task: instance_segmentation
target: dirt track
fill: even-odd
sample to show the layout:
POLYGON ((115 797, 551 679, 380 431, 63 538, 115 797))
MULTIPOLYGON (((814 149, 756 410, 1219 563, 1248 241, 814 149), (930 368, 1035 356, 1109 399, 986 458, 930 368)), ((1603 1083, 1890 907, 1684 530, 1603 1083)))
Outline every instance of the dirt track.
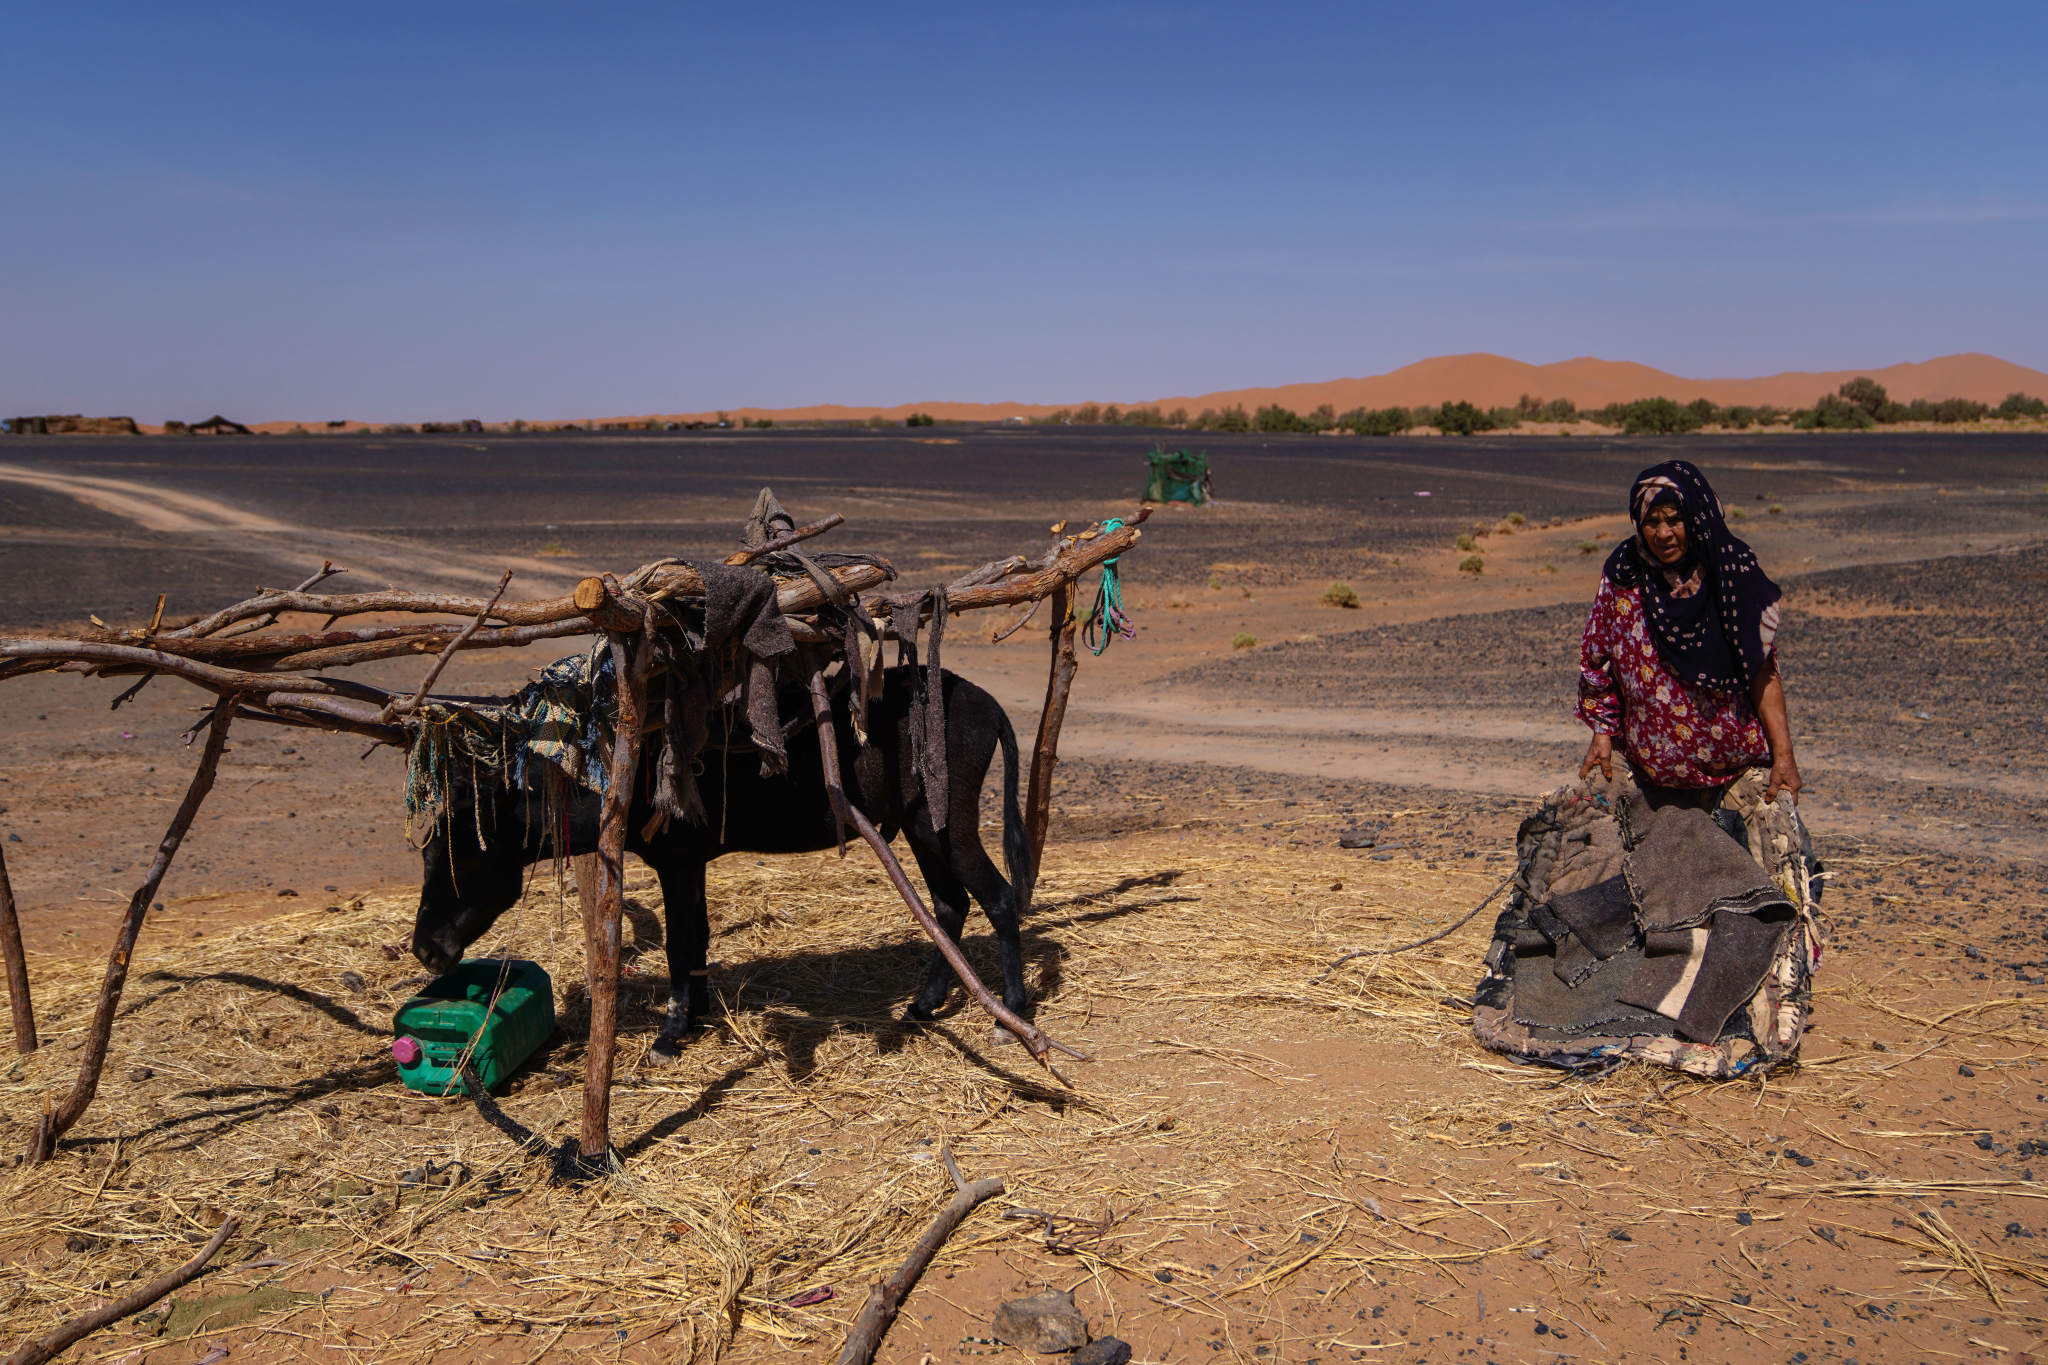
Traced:
MULTIPOLYGON (((1577 760, 1585 732, 1569 715, 1575 636, 1633 471, 1672 452, 1700 462, 1789 596, 1783 643, 1811 822, 1838 877, 1826 901, 1837 927, 1809 1055, 1863 1056, 1796 1073, 1767 1123, 1758 1093, 1686 1089, 1682 1111, 1636 1097, 1653 1136, 1563 1137, 1513 1156, 1516 1169, 1579 1161, 1569 1194, 1592 1250, 1488 1279, 1491 1315, 1455 1272, 1403 1272, 1358 1331, 1293 1331, 1295 1308, 1226 1306, 1216 1338, 1194 1332, 1204 1310, 1099 1274, 1143 1359, 1613 1359, 1667 1355, 1664 1337, 1704 1321, 1664 1309, 1706 1291, 1683 1235, 1598 1246, 1628 1200, 1726 1167, 1691 1204, 1734 1212, 1788 1132, 1827 1131, 1842 1169, 2016 1181, 2043 1114, 2022 1092, 2039 1056, 2048 806, 2039 716, 2048 597, 2048 453, 2039 437, 1935 436, 1631 441, 1388 441, 1210 437, 1222 506, 1159 511, 1126 568, 1141 635, 1084 664, 1064 747, 1054 841, 1162 866, 1189 841, 1270 869, 1324 867, 1340 829, 1371 820, 1399 828, 1387 857, 1421 875, 1502 867, 1519 812, 1577 760), (2019 1002, 1987 1052, 1975 1036, 1913 1022, 1994 999, 2019 1002), (1459 575, 1453 537, 1514 512, 1530 524, 1484 537, 1485 574, 1459 575), (1540 1339, 1507 1309, 1524 1299, 1576 1314, 1601 1351, 1566 1326, 1540 1339), (1842 1125, 1988 1134, 1993 1148, 1862 1138, 1842 1125), (1333 579, 1358 590, 1356 612, 1317 605, 1333 579), (1957 1067, 1974 1061, 1986 1081, 1959 1087, 1957 1067), (1912 1061, 1870 1057, 1873 1041, 1912 1061)), ((940 428, 936 437, 763 432, 677 437, 9 441, 0 452, 0 630, 144 618, 160 590, 189 611, 293 580, 331 556, 366 580, 469 586, 514 563, 530 593, 665 554, 718 554, 764 482, 799 514, 845 512, 844 545, 887 553, 913 585, 1032 543, 1050 520, 1124 512, 1138 487, 1144 436, 940 428)), ((41 676, 0 687, 0 832, 35 951, 95 954, 188 771, 177 742, 195 700, 160 682, 119 714, 104 709, 113 685, 41 676)), ((188 938, 287 908, 405 884, 417 871, 401 835, 395 760, 346 741, 247 728, 168 888, 159 931, 188 938)), ((1803 1212, 1763 1329, 1815 1359, 1943 1359, 2034 1348, 2039 1288, 2006 1277, 2003 1311, 1956 1279, 1898 1269, 1906 1253, 1859 1241, 1853 1266, 1803 1212)), ((1481 1059, 1450 1018, 1426 1050, 1369 1042, 1318 1016, 1261 1016, 1256 1028, 1213 1021, 1230 1044, 1350 1079, 1309 1094, 1263 1083, 1230 1092, 1228 1123, 1292 1146, 1322 1140, 1386 1153, 1391 1113, 1484 1101, 1493 1080, 1458 1065, 1481 1059)), ((963 1307, 898 1327, 888 1359, 967 1353, 997 1292, 1061 1268, 1017 1250, 979 1263, 963 1307)), ((991 688, 1027 727, 1044 677, 1042 632, 987 646, 964 620, 946 646, 949 666, 991 688)), ((1938 1209, 1984 1247, 2020 1256, 2040 1225, 2033 1198, 1983 1192, 1881 1206, 1938 1209)), ((1436 1177, 1463 1182, 1509 1177, 1457 1120, 1436 1177)), ((502 689, 565 647, 462 663, 452 685, 502 689)), ((1201 1122, 1192 1075, 1137 1069, 1116 1084, 1161 1088, 1201 1122)), ((1246 1203, 1197 1239, 1206 1248, 1263 1217, 1246 1203)), ((1126 1007, 1122 1046, 1139 1046, 1151 1021, 1126 1007)), ((1425 1189, 1419 1148, 1410 1149, 1403 1190, 1425 1189)), ((1763 1348, 1698 1345, 1707 1360, 1763 1348)), ((1612 1106, 1587 1086, 1588 1118, 1612 1106)))

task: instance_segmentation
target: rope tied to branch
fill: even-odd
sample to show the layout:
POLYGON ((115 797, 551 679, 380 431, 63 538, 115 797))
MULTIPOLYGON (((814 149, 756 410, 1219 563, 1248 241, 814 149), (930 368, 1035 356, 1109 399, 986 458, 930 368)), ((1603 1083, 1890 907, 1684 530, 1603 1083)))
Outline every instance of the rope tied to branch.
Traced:
MULTIPOLYGON (((1121 555, 1104 559, 1097 598, 1083 629, 1084 640, 1094 656, 1100 656, 1119 634, 1126 639, 1135 639, 1135 629, 1124 607, 1119 562, 1121 555)), ((1107 535, 1126 525, 1122 518, 1110 518, 1103 523, 1102 534, 1107 535)))

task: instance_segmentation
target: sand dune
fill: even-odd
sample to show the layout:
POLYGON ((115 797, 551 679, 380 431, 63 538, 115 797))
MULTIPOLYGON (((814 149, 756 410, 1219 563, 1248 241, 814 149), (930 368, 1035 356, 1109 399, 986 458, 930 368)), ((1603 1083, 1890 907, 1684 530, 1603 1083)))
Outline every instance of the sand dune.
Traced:
MULTIPOLYGON (((1898 401, 1959 397, 1994 404, 2016 390, 2048 397, 2048 374, 1981 353, 1965 353, 1916 362, 1824 372, 1789 372, 1758 378, 1691 379, 1632 362, 1583 357, 1541 366, 1486 353, 1429 358, 1384 375, 1159 398, 1097 398, 1092 401, 1131 406, 1184 407, 1191 413, 1238 404, 1250 408, 1276 403, 1303 413, 1327 402, 1341 412, 1354 407, 1414 406, 1464 398, 1482 406, 1513 405, 1522 394, 1571 399, 1583 408, 1655 396, 1687 401, 1704 396, 1717 402, 1801 407, 1860 374, 1877 379, 1898 401)), ((732 420, 770 418, 779 421, 862 420, 874 415, 899 421, 915 411, 943 419, 991 421, 1048 415, 1062 405, 935 402, 879 407, 825 405, 791 408, 733 408, 725 411, 732 420)), ((716 413, 649 415, 659 421, 711 420, 716 413)), ((598 419, 611 421, 650 420, 643 417, 598 419)))

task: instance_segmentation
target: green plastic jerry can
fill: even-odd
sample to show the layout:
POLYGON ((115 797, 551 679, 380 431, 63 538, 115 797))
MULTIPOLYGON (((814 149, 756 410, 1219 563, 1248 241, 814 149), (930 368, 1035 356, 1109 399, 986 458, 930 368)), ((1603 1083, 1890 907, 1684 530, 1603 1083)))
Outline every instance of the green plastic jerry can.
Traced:
POLYGON ((402 1082, 414 1092, 439 1096, 463 1093, 462 1066, 466 1055, 486 1089, 497 1087, 548 1038, 555 1026, 551 979, 537 963, 523 960, 473 959, 438 978, 402 1004, 394 1015, 392 1052, 402 1082))

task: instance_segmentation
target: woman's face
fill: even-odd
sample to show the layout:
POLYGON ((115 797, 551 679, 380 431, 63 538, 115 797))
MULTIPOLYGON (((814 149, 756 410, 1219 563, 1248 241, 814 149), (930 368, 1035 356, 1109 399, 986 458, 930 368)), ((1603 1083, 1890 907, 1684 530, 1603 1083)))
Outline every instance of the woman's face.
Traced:
POLYGON ((1683 558, 1688 547, 1686 527, 1679 508, 1667 503, 1651 509, 1642 525, 1641 534, 1652 554, 1660 564, 1673 565, 1683 558))

